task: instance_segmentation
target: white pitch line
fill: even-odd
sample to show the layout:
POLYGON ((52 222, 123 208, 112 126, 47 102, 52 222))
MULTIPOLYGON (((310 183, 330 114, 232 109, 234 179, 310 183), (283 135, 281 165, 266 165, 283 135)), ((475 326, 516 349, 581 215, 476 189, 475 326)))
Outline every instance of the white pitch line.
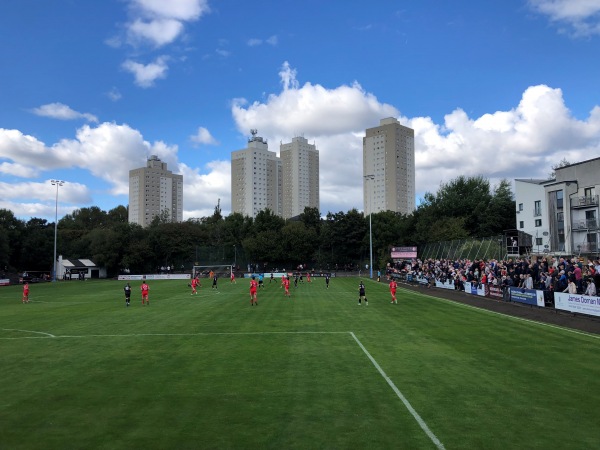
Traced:
POLYGON ((55 304, 65 304, 69 305, 82 304, 92 304, 96 303, 97 304, 101 304, 98 302, 74 302, 54 301, 46 301, 34 300, 30 300, 31 303, 36 303, 55 304))
POLYGON ((441 442, 429 428, 425 422, 420 416, 401 392, 383 370, 355 335, 353 332, 350 332, 351 335, 379 372, 403 403, 422 429, 438 449, 445 449, 444 445, 441 442))
POLYGON ((14 331, 28 333, 40 334, 44 335, 48 337, 55 338, 56 336, 52 334, 44 332, 34 331, 30 330, 10 329, 1 329, 4 331, 14 331))
MULTIPOLYGON (((43 334, 56 339, 82 339, 89 338, 112 337, 151 337, 155 336, 160 337, 208 336, 215 335, 232 335, 230 336, 261 335, 290 334, 347 334, 347 331, 330 332, 308 331, 287 331, 259 332, 216 332, 194 333, 145 333, 123 334, 101 334, 79 335, 52 335, 48 333, 30 331, 28 332, 43 334)), ((48 337, 0 337, 0 340, 33 339, 45 339, 48 337)), ((28 330, 11 330, 14 331, 26 331, 28 330)))
POLYGON ((462 307, 488 314, 496 315, 519 321, 525 322, 541 326, 555 329, 596 339, 600 339, 600 335, 588 333, 561 326, 519 317, 474 306, 441 298, 426 294, 419 293, 405 288, 400 288, 413 294, 440 301, 453 306, 462 307))

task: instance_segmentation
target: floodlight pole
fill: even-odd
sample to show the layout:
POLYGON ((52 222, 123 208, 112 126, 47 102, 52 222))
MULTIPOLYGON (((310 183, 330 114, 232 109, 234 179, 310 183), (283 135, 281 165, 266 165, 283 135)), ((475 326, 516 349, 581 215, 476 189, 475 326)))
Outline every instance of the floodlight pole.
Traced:
POLYGON ((53 270, 53 274, 52 281, 55 282, 57 281, 56 277, 57 263, 57 222, 58 200, 58 188, 64 184, 65 182, 61 180, 56 180, 52 179, 54 180, 50 180, 51 184, 56 187, 55 215, 54 244, 54 255, 53 270))
MULTIPOLYGON (((372 234, 372 191, 373 187, 371 184, 370 194, 369 217, 369 227, 370 249, 370 278, 373 279, 373 257, 372 234)), ((367 182, 368 180, 373 181, 374 179, 374 175, 365 175, 364 178, 367 182)))

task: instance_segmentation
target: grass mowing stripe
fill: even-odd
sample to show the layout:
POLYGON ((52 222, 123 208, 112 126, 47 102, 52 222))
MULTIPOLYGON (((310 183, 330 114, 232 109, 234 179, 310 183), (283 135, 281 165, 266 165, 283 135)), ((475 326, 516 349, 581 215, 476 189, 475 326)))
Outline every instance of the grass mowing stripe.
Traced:
POLYGON ((395 385, 360 341, 353 332, 349 332, 353 338, 388 384, 393 390, 417 422, 421 428, 436 446, 439 449, 444 449, 444 446, 430 429, 425 422, 420 416, 401 392, 395 385))
POLYGON ((442 298, 437 297, 426 294, 418 293, 408 289, 400 288, 404 292, 423 297, 440 301, 455 306, 469 309, 481 312, 487 314, 491 314, 515 320, 555 329, 596 339, 600 339, 600 335, 592 334, 568 328, 524 318, 514 316, 499 312, 487 310, 487 309, 456 302, 442 298))

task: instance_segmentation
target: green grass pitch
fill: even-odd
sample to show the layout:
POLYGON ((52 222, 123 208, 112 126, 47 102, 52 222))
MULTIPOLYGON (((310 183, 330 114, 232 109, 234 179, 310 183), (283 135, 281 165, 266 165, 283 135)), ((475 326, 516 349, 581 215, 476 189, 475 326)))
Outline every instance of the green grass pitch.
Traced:
POLYGON ((369 306, 358 306, 358 278, 333 278, 327 291, 323 278, 315 278, 291 289, 292 297, 286 299, 278 281, 258 290, 258 306, 250 307, 248 279, 220 280, 218 291, 211 289, 208 279, 193 297, 185 281, 150 281, 150 306, 142 307, 138 281, 133 283, 132 305, 126 309, 121 282, 110 280, 32 284, 30 304, 21 304, 21 286, 0 287, 0 447, 10 449, 122 449, 145 448, 261 449, 524 448, 598 448, 600 441, 600 337, 499 315, 401 289, 398 305, 391 305, 387 285, 365 280, 369 306))

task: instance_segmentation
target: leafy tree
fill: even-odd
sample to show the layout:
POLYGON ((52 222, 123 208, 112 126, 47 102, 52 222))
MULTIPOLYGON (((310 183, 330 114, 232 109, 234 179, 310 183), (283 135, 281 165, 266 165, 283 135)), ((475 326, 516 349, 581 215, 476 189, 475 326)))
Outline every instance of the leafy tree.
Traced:
POLYGON ((304 211, 300 215, 300 220, 307 228, 315 230, 316 233, 319 234, 321 225, 321 217, 318 208, 314 207, 305 207, 304 211))
POLYGON ((0 270, 8 270, 15 269, 20 267, 20 258, 22 247, 22 236, 25 227, 25 223, 15 217, 12 211, 5 209, 0 209, 0 270))
POLYGON ((254 220, 254 232, 259 233, 265 231, 274 231, 278 232, 285 224, 285 220, 279 216, 275 215, 269 208, 259 211, 254 220))
POLYGON ((89 231, 95 228, 102 228, 107 226, 107 213, 95 206, 88 208, 83 208, 75 210, 72 214, 68 214, 59 220, 59 228, 69 229, 84 230, 89 231))
POLYGON ((308 264, 314 260, 316 244, 318 239, 316 230, 312 228, 308 228, 303 222, 289 221, 281 231, 281 238, 283 249, 283 254, 292 259, 290 262, 293 268, 299 264, 308 264))
POLYGON ((283 246, 280 233, 274 230, 264 230, 243 240, 242 245, 249 262, 257 264, 261 267, 267 266, 271 267, 285 264, 283 253, 283 246))
POLYGON ((25 224, 25 228, 22 237, 22 251, 20 261, 21 265, 20 270, 41 271, 48 271, 49 274, 53 269, 54 235, 54 224, 49 224, 45 219, 37 218, 32 218, 25 224))
POLYGON ((515 202, 511 187, 511 183, 504 178, 494 189, 493 195, 486 212, 480 219, 478 234, 481 237, 500 234, 505 230, 515 228, 515 218, 512 212, 515 211, 515 202))
POLYGON ((366 248, 364 242, 365 233, 368 233, 368 223, 364 216, 357 209, 353 209, 345 213, 341 212, 335 213, 328 213, 322 229, 322 253, 329 255, 324 261, 342 266, 349 263, 354 263, 364 257, 366 248))
POLYGON ((128 218, 128 209, 124 206, 120 205, 110 210, 107 214, 107 223, 111 226, 122 224, 127 224, 129 219, 128 218))

